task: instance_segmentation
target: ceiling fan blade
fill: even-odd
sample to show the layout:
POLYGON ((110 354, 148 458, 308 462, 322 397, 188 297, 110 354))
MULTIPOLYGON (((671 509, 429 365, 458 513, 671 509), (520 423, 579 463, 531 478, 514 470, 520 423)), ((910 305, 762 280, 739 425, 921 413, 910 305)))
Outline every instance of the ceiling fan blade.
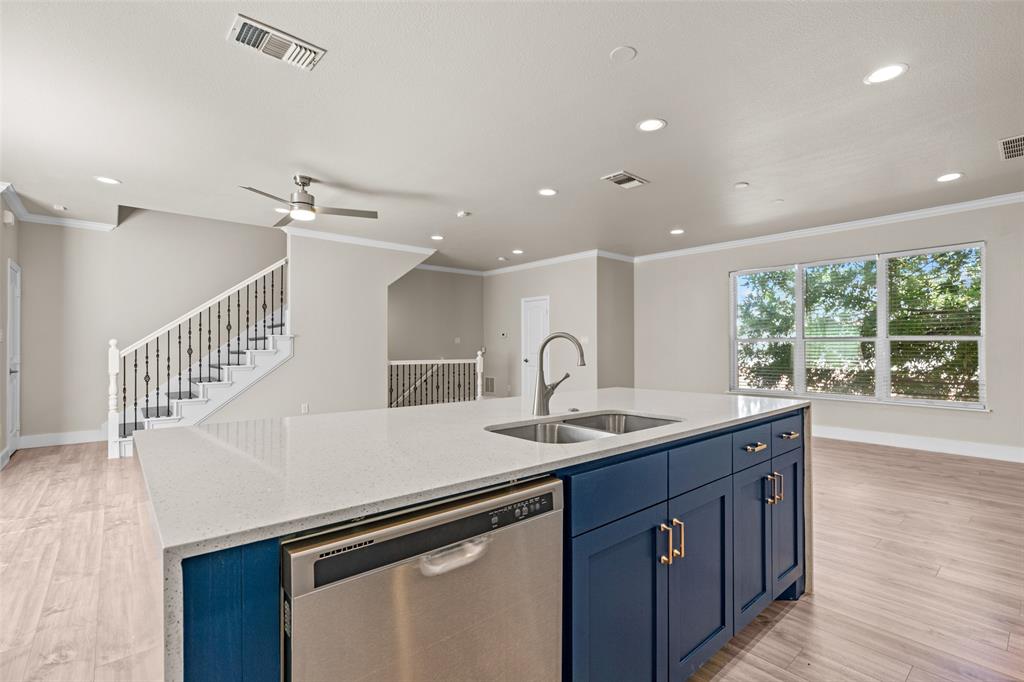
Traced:
POLYGON ((336 215, 352 217, 378 219, 378 212, 374 211, 329 207, 318 207, 314 208, 317 213, 332 215, 336 215))
POLYGON ((277 223, 275 223, 273 227, 277 228, 284 227, 288 225, 292 222, 292 218, 289 214, 285 214, 277 223))
POLYGON ((240 186, 240 188, 250 191, 274 200, 286 204, 290 204, 289 200, 276 196, 249 186, 240 186))

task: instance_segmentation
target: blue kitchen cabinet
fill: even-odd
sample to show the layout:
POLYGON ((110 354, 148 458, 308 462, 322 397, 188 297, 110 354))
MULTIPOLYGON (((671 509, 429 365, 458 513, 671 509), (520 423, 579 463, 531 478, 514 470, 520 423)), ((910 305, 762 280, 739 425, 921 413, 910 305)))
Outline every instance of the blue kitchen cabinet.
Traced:
POLYGON ((670 679, 679 680, 688 678, 733 636, 733 491, 729 478, 724 478, 668 501, 668 509, 678 553, 668 568, 669 641, 670 679))
POLYGON ((771 485, 768 478, 771 473, 771 461, 767 461, 734 474, 732 478, 734 517, 734 627, 737 632, 754 619, 773 599, 771 500, 771 485))
POLYGON ((668 589, 668 567, 658 559, 668 553, 667 536, 658 528, 667 518, 667 505, 663 502, 581 535, 571 541, 571 589, 567 594, 567 610, 572 613, 566 657, 571 655, 571 679, 586 682, 667 681, 668 589))
POLYGON ((803 449, 799 448, 772 459, 772 474, 775 478, 776 502, 771 507, 772 565, 772 598, 778 598, 803 575, 804 561, 804 490, 803 449))

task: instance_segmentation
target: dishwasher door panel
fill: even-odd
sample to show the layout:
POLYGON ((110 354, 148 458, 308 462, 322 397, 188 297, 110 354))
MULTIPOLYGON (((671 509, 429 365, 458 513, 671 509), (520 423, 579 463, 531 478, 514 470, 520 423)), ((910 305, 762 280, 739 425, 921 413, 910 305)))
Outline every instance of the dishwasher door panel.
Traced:
POLYGON ((293 682, 385 682, 556 681, 561 679, 562 511, 556 511, 482 535, 441 551, 421 555, 337 582, 295 598, 291 605, 291 677, 293 682))

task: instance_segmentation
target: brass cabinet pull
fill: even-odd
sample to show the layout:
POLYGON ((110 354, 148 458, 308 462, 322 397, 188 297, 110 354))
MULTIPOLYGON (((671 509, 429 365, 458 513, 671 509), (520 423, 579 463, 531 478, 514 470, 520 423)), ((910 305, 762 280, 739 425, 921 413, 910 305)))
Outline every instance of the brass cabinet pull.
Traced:
POLYGON ((795 431, 791 431, 780 434, 781 439, 794 440, 800 437, 800 433, 795 431))
POLYGON ((673 528, 665 523, 660 523, 659 530, 663 532, 667 531, 668 535, 668 551, 667 555, 662 555, 660 558, 660 563, 666 565, 671 565, 676 551, 674 548, 673 535, 673 528))
POLYGON ((673 551, 677 558, 685 558, 685 524, 676 518, 672 518, 672 526, 679 526, 679 547, 673 551))
POLYGON ((768 448, 768 444, 761 442, 757 442, 744 446, 744 450, 749 453, 755 453, 760 452, 768 448))
POLYGON ((780 502, 784 500, 784 477, 781 473, 773 472, 779 481, 779 492, 776 499, 776 502, 780 502))
POLYGON ((767 475, 766 478, 771 485, 769 497, 765 501, 770 505, 776 504, 777 499, 775 489, 776 489, 775 482, 775 477, 772 475, 767 475))

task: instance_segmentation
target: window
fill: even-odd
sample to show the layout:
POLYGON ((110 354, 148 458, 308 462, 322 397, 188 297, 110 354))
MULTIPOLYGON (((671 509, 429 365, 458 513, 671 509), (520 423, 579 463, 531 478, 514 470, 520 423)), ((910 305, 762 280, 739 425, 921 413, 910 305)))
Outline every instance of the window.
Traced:
POLYGON ((785 393, 807 396, 982 407, 984 400, 982 337, 983 245, 974 244, 733 273, 733 391, 785 393))

